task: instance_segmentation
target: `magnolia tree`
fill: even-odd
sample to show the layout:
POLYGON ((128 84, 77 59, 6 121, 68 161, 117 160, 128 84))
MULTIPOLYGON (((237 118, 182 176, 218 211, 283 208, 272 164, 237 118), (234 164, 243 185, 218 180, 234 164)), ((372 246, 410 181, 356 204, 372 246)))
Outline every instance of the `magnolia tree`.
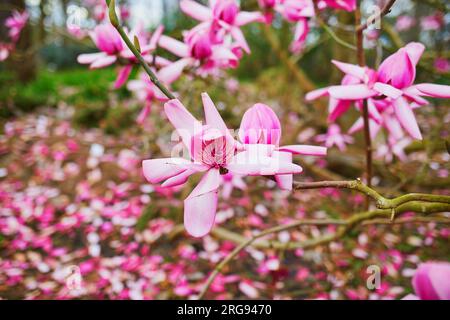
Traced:
MULTIPOLYGON (((113 85, 116 90, 125 85, 143 105, 135 121, 142 126, 150 115, 155 104, 163 104, 163 115, 173 127, 172 141, 178 142, 171 153, 161 158, 150 158, 142 162, 143 175, 150 184, 170 190, 183 189, 194 174, 200 179, 193 189, 183 190, 184 227, 190 237, 201 238, 210 234, 233 243, 233 247, 200 282, 195 288, 184 286, 177 289, 199 299, 227 283, 236 282, 238 278, 222 274, 225 267, 245 250, 272 249, 301 251, 315 247, 334 244, 363 225, 417 222, 449 222, 447 217, 435 214, 450 212, 450 197, 445 195, 418 193, 407 193, 391 198, 373 188, 373 158, 381 159, 386 165, 394 160, 407 161, 405 148, 415 141, 423 139, 420 121, 416 119, 415 110, 428 104, 431 98, 446 99, 450 98, 450 86, 432 83, 415 83, 416 69, 427 48, 420 42, 406 43, 375 66, 367 65, 365 56, 383 24, 383 19, 396 5, 396 0, 378 1, 379 7, 366 21, 362 21, 358 0, 258 0, 258 11, 243 11, 237 0, 211 0, 206 4, 191 0, 181 0, 179 4, 182 12, 198 24, 191 29, 183 31, 180 39, 166 35, 161 25, 150 33, 139 24, 131 30, 126 25, 129 14, 126 6, 117 6, 114 1, 87 1, 98 24, 91 31, 68 25, 68 31, 79 39, 89 35, 99 52, 78 55, 78 62, 95 69, 117 65, 117 77, 113 85), (353 52, 358 64, 335 60, 329 62, 343 74, 340 82, 319 89, 304 79, 304 74, 294 71, 306 90, 305 99, 314 105, 328 103, 328 115, 316 115, 327 124, 328 131, 315 137, 316 145, 296 144, 282 145, 282 123, 274 110, 261 100, 243 113, 239 128, 229 127, 207 92, 201 94, 204 118, 198 119, 190 112, 197 109, 185 102, 186 97, 172 90, 181 78, 198 79, 226 77, 228 70, 238 68, 241 59, 253 52, 241 28, 248 25, 260 25, 281 53, 280 58, 290 70, 296 67, 288 55, 299 56, 307 49, 307 43, 313 28, 320 28, 339 45, 353 52), (350 189, 365 197, 365 211, 353 213, 349 218, 321 219, 290 218, 280 225, 258 225, 258 231, 243 234, 215 226, 218 203, 229 198, 233 188, 248 190, 253 187, 246 182, 246 176, 257 176, 264 181, 271 181, 278 189, 290 193, 299 193, 307 189, 321 189, 324 193, 334 189, 350 189), (303 161, 304 156, 326 158, 328 149, 335 147, 343 154, 355 142, 360 130, 364 138, 365 175, 348 180, 300 181, 296 176, 316 169, 303 161), (354 14, 354 25, 346 25, 354 34, 354 43, 340 37, 329 25, 330 18, 342 12, 354 14), (281 20, 292 26, 292 44, 284 50, 269 31, 281 20), (310 239, 292 239, 288 232, 304 226, 326 227, 330 231, 310 239), (356 110, 361 116, 345 131, 340 121, 356 110), (134 67, 140 71, 135 79, 129 79, 134 67)), ((408 295, 406 299, 450 299, 450 265, 445 262, 428 262, 420 266, 413 278, 414 295, 408 295)), ((403 16, 397 20, 397 30, 406 30, 416 23, 413 17, 403 16)), ((256 297, 256 285, 243 281, 238 287, 249 297, 256 297)), ((15 16, 10 24, 12 40, 17 37, 23 17, 15 16)), ((442 23, 436 15, 421 21, 423 28, 433 28, 442 23)), ((278 270, 279 261, 273 256, 264 263, 266 270, 278 270)), ((445 59, 436 65, 445 70, 445 59)))

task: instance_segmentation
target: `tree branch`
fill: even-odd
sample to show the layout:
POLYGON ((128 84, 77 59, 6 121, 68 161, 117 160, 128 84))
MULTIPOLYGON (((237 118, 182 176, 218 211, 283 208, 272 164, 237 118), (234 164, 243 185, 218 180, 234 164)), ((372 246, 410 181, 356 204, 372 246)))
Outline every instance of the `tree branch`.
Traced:
MULTIPOLYGON (((373 17, 369 18, 366 22, 358 26, 356 30, 357 32, 361 32, 368 28, 370 25, 379 19, 380 19, 389 13, 391 8, 394 4, 396 0, 389 0, 381 10, 378 14, 373 17)), ((359 10, 358 8, 357 11, 359 10)))
MULTIPOLYGON (((299 248, 304 249, 326 244, 339 239, 346 235, 357 226, 372 221, 372 225, 375 217, 389 217, 392 211, 388 209, 378 209, 378 210, 363 212, 344 220, 310 220, 298 221, 290 224, 274 227, 261 232, 250 238, 246 238, 233 232, 220 228, 216 228, 212 230, 212 234, 219 237, 239 244, 236 248, 225 257, 214 269, 209 276, 204 286, 199 294, 198 299, 202 299, 205 295, 214 280, 224 267, 238 255, 242 250, 251 245, 258 248, 267 248, 282 249, 286 250, 299 248), (256 241, 265 236, 305 225, 342 225, 335 233, 328 234, 301 242, 294 242, 282 243, 278 241, 261 240, 256 241)), ((450 203, 433 203, 417 201, 410 201, 410 202, 402 204, 397 208, 397 213, 400 214, 407 212, 414 212, 424 214, 429 214, 450 211, 450 203)), ((443 220, 438 216, 435 221, 438 222, 449 223, 450 219, 443 220)), ((414 221, 402 220, 405 223, 414 221)), ((429 218, 423 222, 430 222, 429 218)))

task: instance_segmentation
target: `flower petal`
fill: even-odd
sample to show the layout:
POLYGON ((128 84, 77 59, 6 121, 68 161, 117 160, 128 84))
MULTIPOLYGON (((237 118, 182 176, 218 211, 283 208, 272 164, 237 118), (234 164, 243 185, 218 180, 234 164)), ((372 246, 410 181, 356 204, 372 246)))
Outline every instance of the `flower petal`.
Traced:
POLYGON ((187 15, 199 21, 206 21, 212 18, 212 12, 209 8, 191 0, 182 0, 180 3, 180 9, 187 15))
POLYGON ((390 98, 395 99, 399 98, 403 93, 402 91, 390 85, 384 83, 378 82, 376 82, 373 88, 380 93, 390 98))
POLYGON ((99 53, 84 54, 80 54, 77 58, 77 62, 81 64, 90 64, 97 60, 106 56, 107 56, 107 54, 103 52, 97 52, 99 53))
POLYGON ((114 84, 114 89, 117 89, 121 87, 127 80, 132 70, 132 65, 126 65, 119 70, 118 76, 114 84))
POLYGON ((190 64, 190 59, 183 58, 167 66, 160 69, 158 73, 159 78, 162 82, 166 84, 170 84, 178 79, 182 74, 185 67, 190 64))
POLYGON ((158 43, 160 47, 167 50, 176 55, 180 57, 189 57, 189 51, 188 46, 184 43, 173 38, 163 35, 160 36, 159 43, 158 43))
POLYGON ((108 55, 107 56, 101 57, 93 62, 90 66, 91 70, 92 69, 102 68, 110 65, 116 62, 117 58, 116 56, 108 55))
POLYGON ((290 152, 294 154, 308 155, 315 156, 325 156, 327 153, 327 149, 326 147, 307 145, 286 145, 288 146, 283 146, 278 149, 279 151, 283 151, 290 152))
MULTIPOLYGON (((293 186, 293 175, 291 174, 287 174, 285 175, 275 175, 275 178, 278 185, 281 189, 291 191, 293 186)), ((273 154, 274 157, 277 157, 287 162, 292 162, 293 157, 292 153, 288 152, 278 151, 274 151, 273 154)))
POLYGON ((357 65, 346 63, 341 62, 336 60, 332 60, 332 63, 337 67, 343 72, 348 75, 354 76, 362 81, 364 81, 365 76, 366 72, 365 68, 361 67, 357 65))
POLYGON ((353 85, 333 86, 329 88, 329 95, 336 99, 347 100, 356 100, 365 99, 377 95, 376 91, 369 88, 364 84, 356 84, 358 85, 353 85))
POLYGON ((219 170, 217 169, 210 169, 203 177, 197 186, 185 200, 184 203, 184 224, 188 233, 195 237, 201 237, 209 233, 214 223, 217 206, 218 194, 218 188, 221 180, 219 170))
POLYGON ((431 97, 442 98, 450 98, 450 86, 444 85, 435 84, 427 83, 422 83, 424 84, 419 84, 415 86, 420 92, 431 97))
POLYGON ((185 171, 187 167, 191 162, 185 159, 181 158, 162 158, 160 159, 154 159, 144 160, 142 163, 143 169, 143 173, 146 179, 151 183, 158 183, 181 173, 185 171))
POLYGON ((394 110, 397 118, 405 130, 409 133, 411 137, 415 139, 422 140, 422 136, 420 130, 413 112, 410 106, 405 99, 402 97, 394 101, 394 110))
POLYGON ((254 22, 261 22, 265 21, 263 15, 259 12, 252 12, 240 11, 236 17, 235 21, 235 25, 240 26, 241 26, 254 22))
POLYGON ((307 101, 311 101, 321 97, 329 95, 328 94, 328 89, 327 87, 325 88, 317 89, 307 93, 305 97, 305 98, 307 101))
POLYGON ((201 123, 194 118, 192 114, 188 111, 178 99, 173 99, 164 104, 164 108, 166 115, 171 123, 176 129, 178 133, 181 137, 186 148, 190 151, 191 145, 191 140, 195 133, 199 131, 201 127, 201 123))

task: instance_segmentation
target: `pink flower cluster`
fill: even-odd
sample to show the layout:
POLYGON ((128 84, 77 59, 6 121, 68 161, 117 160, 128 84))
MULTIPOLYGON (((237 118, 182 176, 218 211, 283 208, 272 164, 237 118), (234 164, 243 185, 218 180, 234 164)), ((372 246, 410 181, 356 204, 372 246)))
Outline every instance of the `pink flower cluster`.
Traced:
MULTIPOLYGON (((354 104, 361 111, 364 99, 366 101, 370 118, 370 132, 373 139, 381 128, 386 128, 388 135, 388 149, 381 153, 391 159, 393 153, 401 159, 404 159, 403 148, 409 144, 410 139, 423 139, 413 111, 415 109, 429 103, 422 97, 445 98, 450 98, 450 86, 429 83, 419 84, 414 84, 416 73, 416 67, 425 48, 421 43, 410 43, 384 60, 377 70, 337 61, 332 61, 345 75, 340 85, 333 86, 316 90, 307 94, 306 99, 312 100, 325 96, 329 97, 328 119, 332 124, 354 104)), ((362 116, 349 130, 350 135, 363 128, 363 121, 362 116)))
MULTIPOLYGON (((275 12, 279 13, 288 23, 296 23, 294 34, 294 38, 291 44, 291 52, 298 53, 303 50, 306 39, 310 29, 309 24, 310 19, 316 15, 314 5, 312 0, 259 0, 258 2, 260 7, 263 11, 265 16, 265 21, 268 23, 272 23, 275 12)), ((338 1, 332 0, 320 0, 317 7, 321 10, 326 8, 330 8, 348 11, 354 11, 356 7, 356 0, 342 0, 338 1)))
POLYGON ((175 80, 181 75, 184 69, 189 68, 193 69, 198 75, 218 75, 221 69, 235 68, 238 64, 243 52, 250 53, 250 49, 242 31, 241 27, 253 22, 261 22, 263 18, 260 12, 250 12, 240 11, 237 0, 223 0, 215 1, 211 0, 208 7, 202 5, 192 0, 181 0, 180 7, 184 13, 200 22, 197 26, 183 33, 183 42, 164 35, 160 39, 159 45, 181 59, 164 69, 163 73, 169 73, 171 79, 175 80))
POLYGON ((9 29, 8 34, 11 40, 11 43, 0 43, 0 61, 6 60, 9 56, 11 51, 13 51, 16 44, 19 40, 21 32, 25 26, 29 18, 29 15, 27 11, 24 11, 21 13, 17 11, 13 11, 11 16, 7 18, 5 22, 5 26, 9 29))
POLYGON ((177 131, 189 155, 189 159, 177 157, 143 160, 143 171, 147 180, 153 184, 162 182, 162 187, 173 187, 185 184, 190 176, 196 173, 202 173, 203 177, 198 184, 184 202, 184 224, 187 231, 195 237, 202 237, 209 233, 214 224, 218 199, 218 190, 221 183, 226 182, 219 177, 229 173, 240 176, 275 176, 278 185, 284 189, 292 189, 293 174, 301 173, 303 169, 299 166, 291 162, 294 154, 322 156, 326 154, 326 148, 306 145, 299 145, 279 146, 281 135, 281 127, 278 117, 267 105, 257 104, 248 110, 243 116, 239 133, 239 141, 234 139, 209 96, 205 92, 202 97, 206 123, 204 124, 194 118, 179 100, 172 100, 166 103, 164 109, 167 117, 177 131))

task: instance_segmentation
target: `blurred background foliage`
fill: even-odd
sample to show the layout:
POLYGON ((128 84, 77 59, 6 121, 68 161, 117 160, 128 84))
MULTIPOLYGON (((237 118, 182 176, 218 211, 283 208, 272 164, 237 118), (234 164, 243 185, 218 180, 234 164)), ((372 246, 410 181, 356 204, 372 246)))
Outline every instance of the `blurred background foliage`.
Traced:
MULTIPOLYGON (((131 110, 122 110, 110 100, 131 97, 125 88, 114 92, 112 85, 116 70, 112 68, 92 71, 77 64, 76 57, 81 53, 94 52, 95 48, 89 38, 80 41, 68 35, 65 29, 65 22, 73 8, 83 8, 81 0, 3 0, 0 9, 0 40, 7 35, 3 23, 12 8, 27 8, 31 13, 31 23, 27 28, 16 54, 6 63, 0 64, 0 122, 18 113, 30 111, 39 106, 57 107, 61 103, 73 105, 76 110, 74 120, 78 125, 91 126, 101 126, 111 133, 133 123, 131 110), (114 128, 114 121, 118 118, 125 119, 120 127, 114 128)), ((252 24, 243 28, 253 53, 244 56, 238 67, 230 72, 230 76, 236 78, 250 90, 258 90, 256 102, 268 99, 277 104, 283 104, 283 109, 298 112, 305 110, 303 98, 305 91, 299 84, 296 73, 300 69, 312 84, 319 87, 339 82, 341 73, 331 65, 330 60, 334 59, 355 63, 354 53, 334 41, 324 30, 316 26, 310 33, 305 51, 294 57, 287 51, 293 35, 292 26, 277 18, 270 29, 262 25, 252 24)), ((381 56, 385 56, 397 50, 400 44, 419 39, 427 45, 427 52, 419 65, 418 82, 425 78, 427 82, 450 84, 450 74, 437 73, 432 66, 436 57, 448 58, 449 26, 446 6, 439 1, 421 1, 399 0, 395 11, 382 21, 385 27, 380 39, 383 46, 381 56), (441 9, 447 22, 445 29, 438 32, 421 31, 418 24, 400 35, 394 31, 395 20, 401 13, 405 10, 418 18, 441 9)), ((196 22, 180 12, 177 0, 124 0, 118 2, 132 7, 130 25, 136 22, 132 12, 145 8, 154 14, 144 24, 151 29, 161 23, 165 25, 165 33, 178 39, 182 38, 182 31, 192 28, 196 22)), ((193 96, 196 88, 200 91, 208 91, 212 96, 231 106, 237 103, 236 95, 220 94, 224 87, 212 79, 190 79, 188 89, 193 96)), ((351 13, 339 11, 334 22, 338 26, 334 29, 338 36, 350 43, 354 41, 352 33, 339 26, 352 23, 353 18, 351 13)), ((368 64, 373 66, 380 58, 380 52, 370 47, 367 51, 368 64)), ((257 0, 240 1, 244 10, 257 10, 257 0)), ((161 50, 158 54, 170 58, 174 58, 161 50)), ((374 1, 364 1, 363 6, 369 4, 374 1)), ((324 111, 323 106, 318 112, 324 111)))

